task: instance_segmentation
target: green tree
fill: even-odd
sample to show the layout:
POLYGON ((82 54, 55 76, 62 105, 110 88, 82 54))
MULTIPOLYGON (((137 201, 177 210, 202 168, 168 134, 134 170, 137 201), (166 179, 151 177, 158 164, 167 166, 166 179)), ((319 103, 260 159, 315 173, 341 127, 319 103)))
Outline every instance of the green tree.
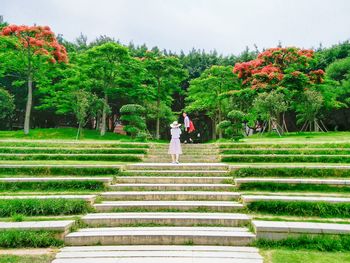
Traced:
POLYGON ((3 28, 0 34, 0 61, 2 61, 0 72, 8 76, 9 75, 13 76, 19 79, 15 84, 22 86, 26 81, 27 85, 27 99, 24 122, 24 133, 29 134, 33 95, 33 83, 35 84, 38 80, 46 77, 45 72, 49 66, 57 62, 62 63, 68 62, 68 57, 64 46, 59 44, 54 34, 48 26, 22 26, 10 25, 3 28))
POLYGON ((14 99, 12 95, 6 90, 2 88, 0 88, 0 120, 3 120, 11 116, 15 108, 14 99))
POLYGON ((246 117, 244 113, 241 111, 235 110, 231 110, 227 115, 227 120, 222 121, 218 124, 218 128, 224 131, 224 134, 229 137, 236 141, 238 141, 243 137, 242 133, 243 123, 244 122, 246 117))
POLYGON ((170 107, 173 100, 172 96, 175 91, 179 91, 181 82, 186 79, 187 75, 187 71, 183 69, 179 59, 175 57, 170 57, 162 55, 158 55, 154 52, 147 52, 144 61, 148 76, 148 86, 156 105, 156 110, 155 114, 156 122, 156 138, 159 139, 160 137, 160 121, 162 117, 161 113, 166 111, 161 111, 161 108, 170 107))
MULTIPOLYGON (((188 89, 187 105, 186 110, 190 112, 197 111, 203 111, 209 116, 213 123, 213 139, 216 139, 216 127, 223 119, 228 107, 228 100, 226 95, 228 91, 237 90, 240 88, 240 83, 236 75, 232 73, 232 67, 228 66, 212 66, 211 68, 204 71, 200 77, 192 80, 188 89)), ((221 130, 219 136, 222 137, 222 133, 221 130)))

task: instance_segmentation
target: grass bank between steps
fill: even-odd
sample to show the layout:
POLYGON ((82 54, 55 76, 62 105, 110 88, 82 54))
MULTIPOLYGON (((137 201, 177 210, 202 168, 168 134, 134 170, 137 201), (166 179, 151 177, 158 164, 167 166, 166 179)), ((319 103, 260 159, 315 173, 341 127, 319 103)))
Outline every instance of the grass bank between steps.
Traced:
POLYGON ((0 263, 50 263, 54 259, 54 255, 50 254, 46 254, 48 255, 35 255, 31 256, 27 255, 23 256, 25 255, 18 256, 20 255, 0 255, 0 263))
POLYGON ((264 249, 260 249, 260 252, 264 258, 264 263, 346 263, 350 262, 350 252, 323 252, 311 250, 297 249, 275 248, 277 249, 262 248, 264 249))
POLYGON ((117 175, 121 172, 118 168, 104 167, 63 167, 47 166, 43 167, 37 166, 33 166, 29 167, 0 167, 0 175, 22 175, 35 176, 66 175, 88 176, 101 175, 117 175))
POLYGON ((242 162, 247 163, 290 163, 296 162, 301 163, 346 163, 346 164, 350 163, 350 155, 346 156, 326 155, 322 155, 318 156, 314 155, 273 155, 275 154, 267 155, 262 155, 256 154, 258 155, 226 155, 228 156, 223 155, 221 159, 222 162, 234 163, 238 163, 242 162))
POLYGON ((350 218, 350 203, 340 203, 318 202, 296 201, 276 201, 271 200, 267 201, 255 201, 247 204, 248 209, 253 212, 265 214, 278 215, 304 216, 315 216, 325 218, 350 218))
POLYGON ((303 178, 301 177, 310 178, 314 177, 333 178, 350 178, 350 169, 325 168, 292 168, 287 167, 273 168, 266 168, 258 167, 254 168, 240 168, 236 170, 231 171, 231 175, 234 177, 284 177, 303 178))
POLYGON ((5 230, 0 232, 0 247, 5 248, 17 248, 30 247, 34 248, 53 247, 61 247, 65 242, 57 237, 61 232, 55 231, 29 230, 5 230))

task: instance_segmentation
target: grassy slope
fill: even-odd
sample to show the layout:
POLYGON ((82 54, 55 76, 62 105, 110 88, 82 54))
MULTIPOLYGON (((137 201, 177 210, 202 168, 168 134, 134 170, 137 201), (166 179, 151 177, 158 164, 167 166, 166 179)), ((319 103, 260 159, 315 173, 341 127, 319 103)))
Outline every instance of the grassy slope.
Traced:
POLYGON ((274 250, 261 250, 261 253, 264 257, 264 262, 267 263, 325 263, 343 263, 350 262, 350 253, 332 252, 324 252, 301 250, 295 250, 278 249, 274 250))
POLYGON ((0 263, 48 263, 52 261, 54 257, 54 256, 50 254, 51 255, 40 255, 26 256, 8 255, 0 255, 0 263))

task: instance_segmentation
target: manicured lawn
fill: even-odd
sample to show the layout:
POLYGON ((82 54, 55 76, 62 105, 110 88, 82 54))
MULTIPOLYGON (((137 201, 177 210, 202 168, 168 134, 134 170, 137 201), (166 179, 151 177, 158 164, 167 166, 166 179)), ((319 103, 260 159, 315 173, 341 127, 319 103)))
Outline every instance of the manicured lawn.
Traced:
POLYGON ((0 255, 0 263, 48 263, 52 261, 54 257, 53 255, 43 255, 29 256, 25 256, 7 255, 0 255))
POLYGON ((350 262, 350 253, 332 252, 322 252, 302 250, 297 250, 276 249, 272 250, 261 250, 261 253, 264 257, 264 263, 346 263, 350 262))

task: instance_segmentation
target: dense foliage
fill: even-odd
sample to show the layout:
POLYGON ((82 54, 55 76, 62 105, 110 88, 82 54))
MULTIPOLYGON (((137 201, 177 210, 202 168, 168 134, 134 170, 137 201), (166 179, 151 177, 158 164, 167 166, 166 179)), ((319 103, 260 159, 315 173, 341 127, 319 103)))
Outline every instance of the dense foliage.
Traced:
POLYGON ((347 41, 326 49, 320 48, 316 50, 302 49, 295 47, 280 47, 266 49, 260 52, 257 47, 252 51, 247 48, 237 56, 232 55, 224 56, 214 51, 209 52, 193 49, 189 52, 177 54, 167 50, 161 50, 157 47, 149 48, 145 45, 137 46, 132 43, 126 46, 107 36, 102 36, 89 43, 85 35, 81 35, 73 42, 66 41, 60 34, 57 38, 48 26, 25 26, 9 25, 5 23, 1 25, 0 42, 0 85, 5 88, 8 95, 1 91, 1 101, 6 100, 9 106, 13 101, 16 109, 12 115, 12 106, 6 107, 6 111, 1 111, 6 123, 1 128, 23 128, 26 135, 31 127, 44 127, 71 126, 78 127, 77 139, 85 127, 96 129, 103 136, 107 130, 112 131, 117 123, 126 121, 121 119, 121 107, 128 104, 137 104, 144 108, 145 126, 137 128, 145 134, 149 134, 154 138, 165 138, 169 136, 168 123, 179 117, 181 111, 187 110, 204 139, 239 136, 241 127, 250 127, 254 129, 259 122, 265 128, 274 122, 283 130, 345 130, 350 128, 350 45, 347 41), (245 125, 236 125, 231 115, 240 111, 245 125))

